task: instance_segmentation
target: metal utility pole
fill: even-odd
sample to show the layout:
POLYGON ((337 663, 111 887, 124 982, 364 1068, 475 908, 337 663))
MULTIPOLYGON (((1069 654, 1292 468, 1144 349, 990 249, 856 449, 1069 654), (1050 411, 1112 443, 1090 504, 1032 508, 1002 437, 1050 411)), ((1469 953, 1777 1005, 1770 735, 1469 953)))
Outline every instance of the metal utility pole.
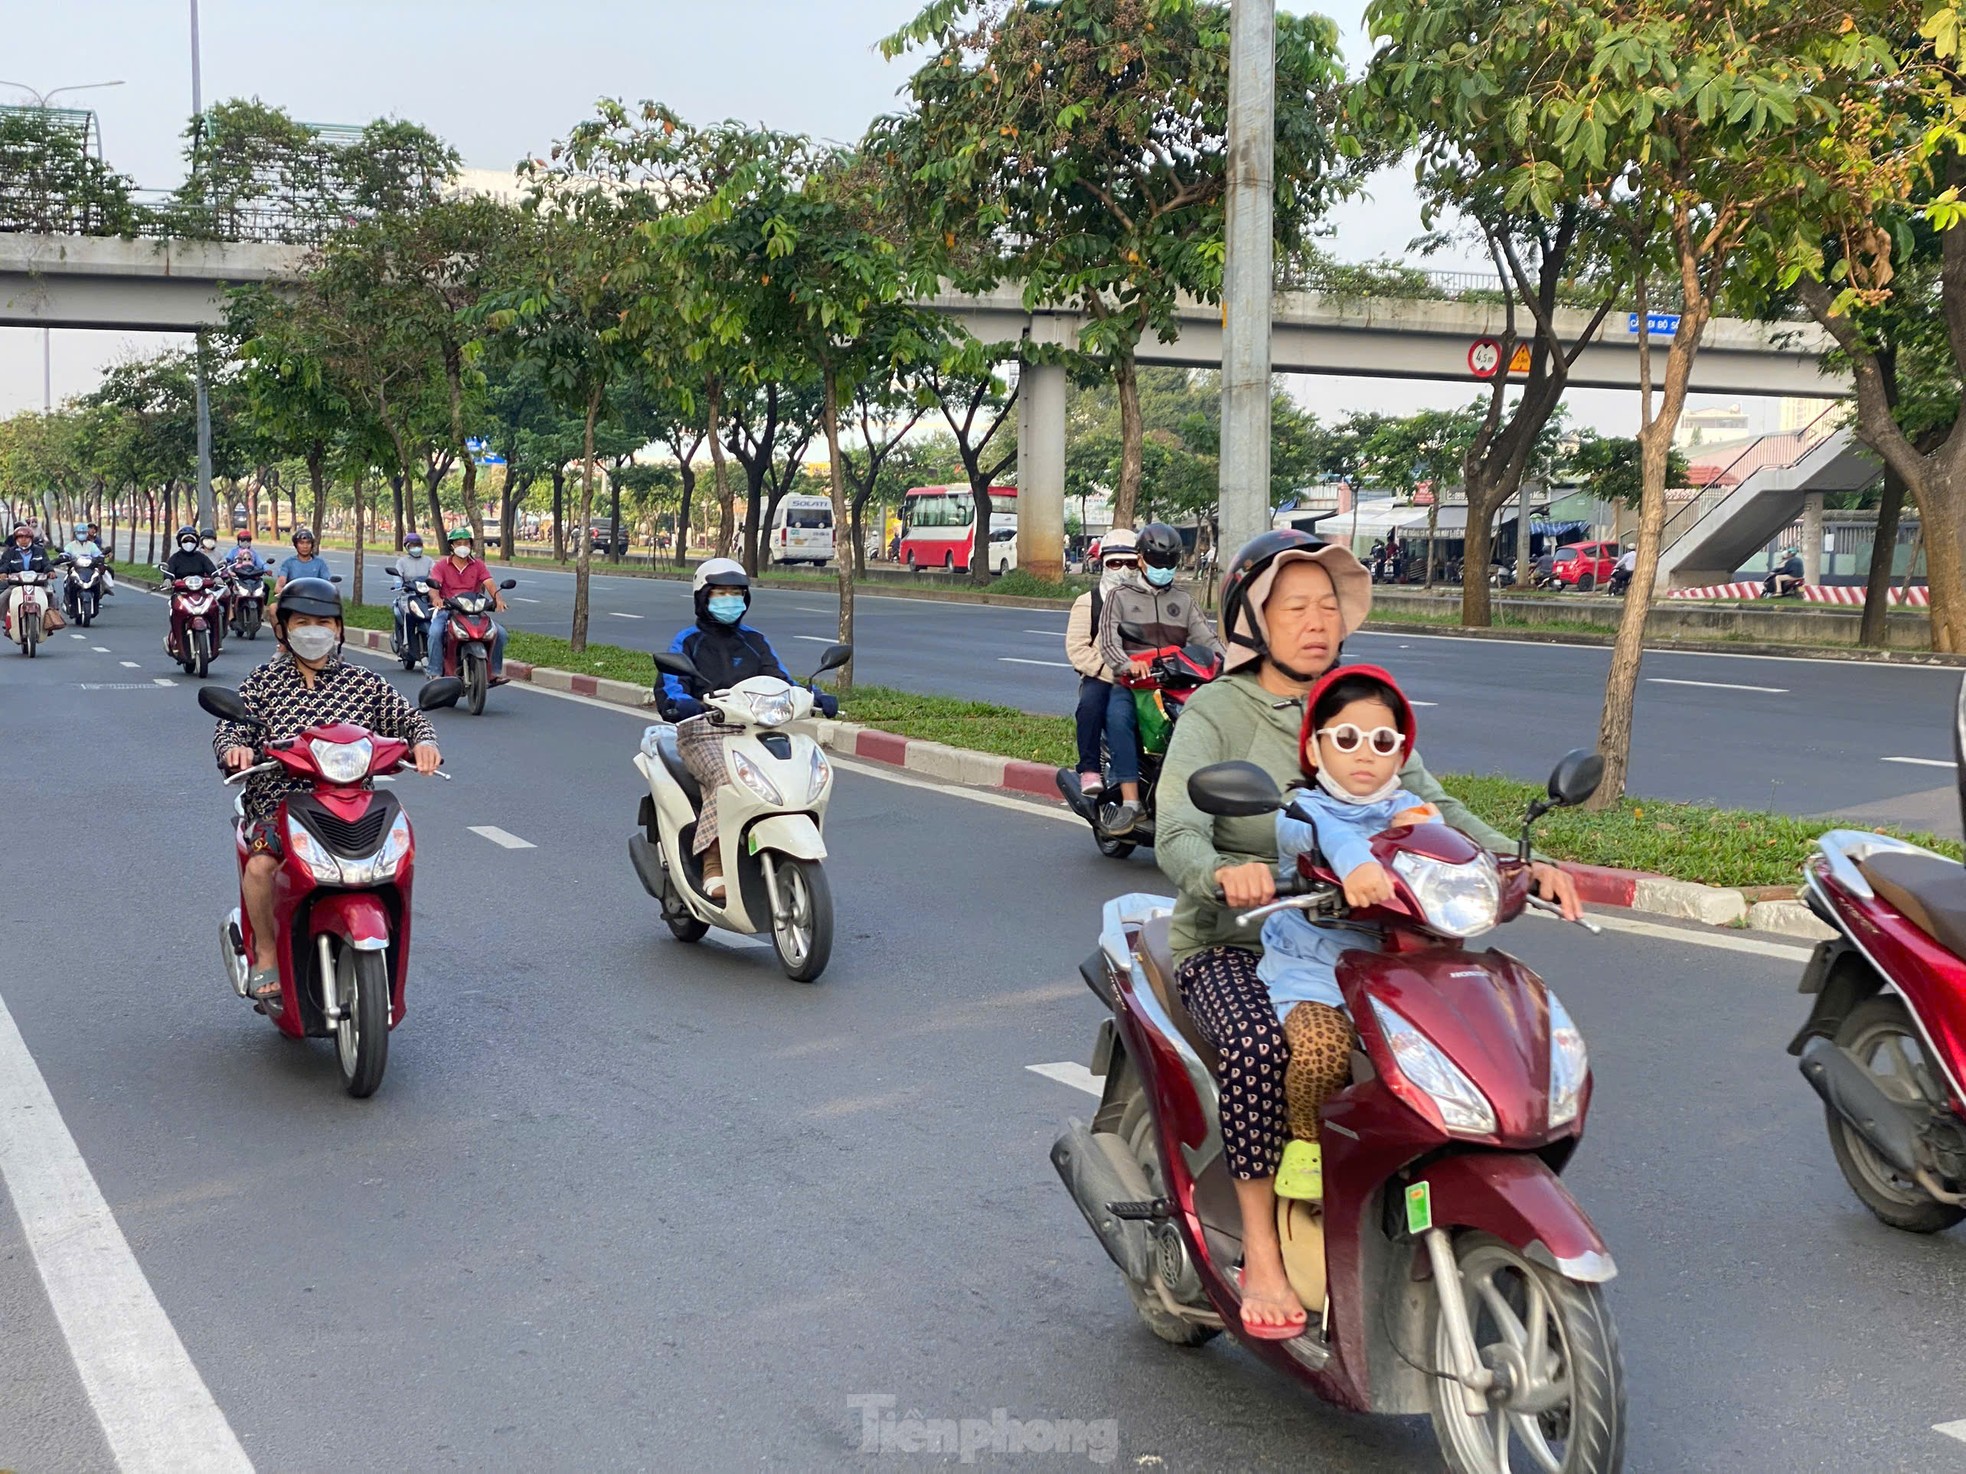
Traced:
POLYGON ((1271 319, 1273 288, 1273 180, 1275 88, 1275 0, 1231 0, 1231 71, 1228 119, 1220 508, 1221 567, 1249 540, 1270 526, 1271 404, 1271 319))
MULTIPOLYGON (((196 337, 197 494, 199 527, 217 530, 217 523, 211 479, 211 428, 206 363, 207 336, 201 332, 196 337)), ((198 0, 190 0, 191 76, 194 119, 194 172, 202 167, 202 125, 203 121, 198 0)))

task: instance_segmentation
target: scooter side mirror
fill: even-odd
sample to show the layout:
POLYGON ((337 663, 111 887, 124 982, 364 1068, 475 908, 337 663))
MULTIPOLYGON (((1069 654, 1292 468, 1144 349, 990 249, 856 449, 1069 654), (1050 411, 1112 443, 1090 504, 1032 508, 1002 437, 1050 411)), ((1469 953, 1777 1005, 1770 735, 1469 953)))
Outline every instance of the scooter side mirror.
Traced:
POLYGON ((1590 749, 1579 748, 1571 751, 1562 758, 1550 777, 1547 789, 1551 807, 1568 807, 1582 804, 1596 792, 1602 781, 1605 762, 1600 754, 1590 749))
POLYGON ((1253 817, 1274 812, 1283 806, 1283 799, 1274 780, 1260 767, 1248 761, 1231 761, 1204 767, 1190 776, 1187 789, 1191 800, 1202 812, 1221 817, 1253 817))
POLYGON ((453 677, 438 677, 425 683, 417 693, 416 704, 419 710, 425 711, 454 707, 463 695, 464 685, 460 679, 453 677))
POLYGON ((255 726, 263 725, 259 718, 255 717, 237 692, 231 689, 215 685, 208 685, 200 688, 197 699, 201 708, 209 714, 219 719, 255 726))
POLYGON ((845 643, 835 643, 824 652, 814 673, 815 676, 843 667, 853 658, 853 646, 845 643))
POLYGON ((506 579, 497 586, 503 591, 508 591, 517 587, 517 579, 506 579))
POLYGON ((329 581, 333 584, 339 584, 343 582, 342 576, 337 575, 331 575, 329 581))
POLYGON ((703 679, 692 661, 686 656, 678 652, 660 651, 653 654, 653 661, 657 670, 666 675, 673 675, 684 679, 701 683, 703 679))

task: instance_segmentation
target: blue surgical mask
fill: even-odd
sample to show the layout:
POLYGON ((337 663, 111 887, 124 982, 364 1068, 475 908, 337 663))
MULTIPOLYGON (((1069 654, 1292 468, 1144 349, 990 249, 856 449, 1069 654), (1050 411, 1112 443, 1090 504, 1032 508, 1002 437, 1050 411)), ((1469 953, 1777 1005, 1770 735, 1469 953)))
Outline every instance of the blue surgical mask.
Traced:
POLYGON ((741 596, 714 596, 707 600, 707 609, 712 618, 718 622, 727 625, 735 625, 741 620, 746 608, 746 600, 741 596))
POLYGON ((1174 582, 1177 570, 1171 567, 1164 568, 1147 565, 1143 571, 1147 582, 1154 588, 1167 588, 1174 582))

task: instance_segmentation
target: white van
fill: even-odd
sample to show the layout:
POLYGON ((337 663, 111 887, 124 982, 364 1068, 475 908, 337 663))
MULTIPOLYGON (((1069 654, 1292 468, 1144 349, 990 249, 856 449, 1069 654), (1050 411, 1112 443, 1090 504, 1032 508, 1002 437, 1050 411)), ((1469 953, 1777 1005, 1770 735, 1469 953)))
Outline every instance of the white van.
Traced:
POLYGON ((767 537, 767 554, 772 563, 785 565, 807 562, 822 567, 834 558, 836 551, 836 531, 831 500, 825 497, 788 495, 777 505, 767 537))

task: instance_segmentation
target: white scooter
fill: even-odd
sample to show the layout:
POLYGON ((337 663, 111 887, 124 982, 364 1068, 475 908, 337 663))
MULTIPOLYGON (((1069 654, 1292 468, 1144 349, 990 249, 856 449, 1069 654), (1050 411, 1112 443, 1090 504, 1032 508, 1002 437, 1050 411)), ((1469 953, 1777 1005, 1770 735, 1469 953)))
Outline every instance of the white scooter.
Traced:
MULTIPOLYGON (((640 801, 640 831, 629 840, 630 859, 644 887, 661 904, 663 917, 678 940, 696 943, 713 927, 748 936, 769 931, 783 971, 795 982, 814 982, 828 963, 833 939, 833 908, 823 865, 826 854, 822 833, 833 773, 813 727, 817 703, 809 681, 850 661, 853 648, 838 643, 828 648, 806 686, 795 686, 770 676, 752 677, 703 699, 712 718, 729 729, 724 741, 729 780, 718 793, 718 828, 726 896, 721 903, 705 895, 699 862, 691 852, 701 800, 701 787, 682 762, 675 725, 663 723, 646 728, 634 763, 651 789, 640 801)), ((662 651, 653 657, 658 670, 700 683, 703 679, 686 656, 662 651)))
POLYGON ((27 657, 33 658, 45 632, 44 625, 49 604, 49 574, 42 572, 25 571, 6 575, 3 582, 6 613, 5 626, 7 635, 27 657))

